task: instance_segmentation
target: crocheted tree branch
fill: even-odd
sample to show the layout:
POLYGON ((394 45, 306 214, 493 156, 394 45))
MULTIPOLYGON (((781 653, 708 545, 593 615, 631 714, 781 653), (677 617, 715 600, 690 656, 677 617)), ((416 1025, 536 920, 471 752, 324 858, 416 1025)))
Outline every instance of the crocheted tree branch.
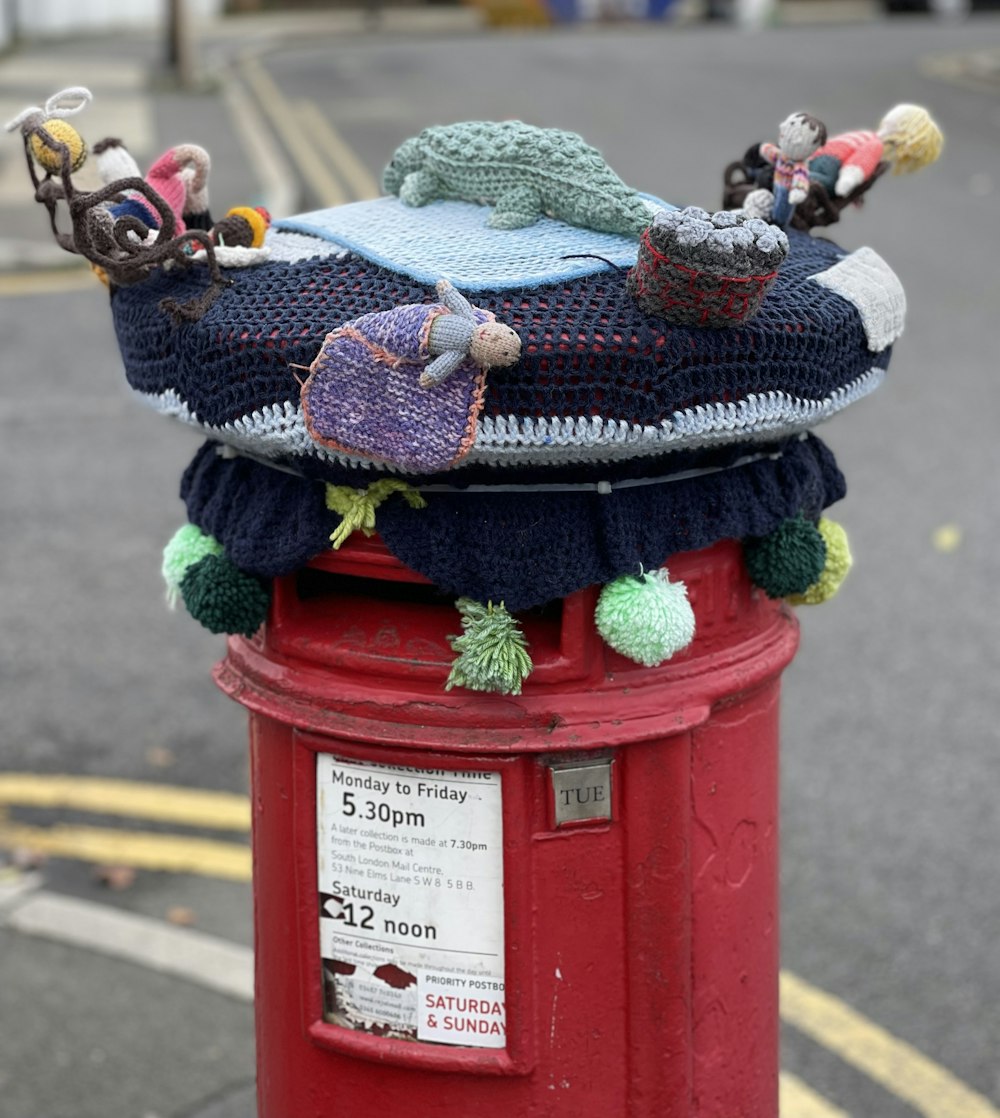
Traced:
POLYGON ((222 276, 211 240, 198 231, 178 232, 178 220, 169 203, 144 179, 136 175, 117 179, 94 191, 77 191, 71 174, 83 164, 87 147, 75 129, 62 118, 81 111, 92 98, 90 92, 80 86, 56 93, 42 108, 31 106, 5 125, 8 131, 20 129, 29 174, 35 189, 35 199, 46 208, 55 240, 66 251, 83 256, 114 284, 127 285, 143 281, 154 267, 171 263, 184 267, 192 265, 192 249, 205 249, 210 285, 200 296, 181 304, 172 299, 161 300, 160 308, 179 321, 200 319, 228 281, 222 276), (131 196, 142 203, 141 212, 160 222, 154 238, 149 224, 133 211, 115 214, 109 205, 131 196), (58 203, 66 204, 72 231, 61 232, 58 221, 58 203), (40 179, 36 165, 46 172, 40 179))

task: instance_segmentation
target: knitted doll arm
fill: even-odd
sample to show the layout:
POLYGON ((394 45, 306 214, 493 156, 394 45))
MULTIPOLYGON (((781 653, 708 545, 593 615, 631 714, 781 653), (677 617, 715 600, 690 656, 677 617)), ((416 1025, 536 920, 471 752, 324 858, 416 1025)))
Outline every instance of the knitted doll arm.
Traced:
POLYGON ((835 193, 841 197, 845 197, 873 175, 884 154, 884 144, 875 134, 857 147, 853 153, 843 162, 835 188, 835 193))
POLYGON ((810 185, 808 167, 806 163, 800 162, 795 165, 793 170, 791 186, 789 193, 789 201, 796 205, 803 202, 807 197, 810 185))
POLYGON ((762 159, 771 164, 775 164, 780 156, 780 150, 775 144, 768 142, 764 142, 759 145, 759 154, 762 159))

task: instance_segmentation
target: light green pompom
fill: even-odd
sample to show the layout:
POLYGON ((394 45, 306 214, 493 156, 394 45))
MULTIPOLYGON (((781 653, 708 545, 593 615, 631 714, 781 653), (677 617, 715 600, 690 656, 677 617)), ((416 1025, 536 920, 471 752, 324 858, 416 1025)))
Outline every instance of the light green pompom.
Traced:
POLYGON ((221 544, 213 537, 202 532, 196 525, 189 523, 178 529, 163 551, 162 572, 167 588, 167 600, 170 608, 175 608, 180 591, 180 585, 187 571, 195 564, 208 555, 220 555, 224 552, 221 544))
POLYGON ((485 605, 468 598, 459 598, 456 603, 462 619, 463 634, 449 637, 453 650, 460 654, 453 664, 445 686, 447 691, 457 686, 473 690, 520 695, 522 682, 532 671, 532 663, 523 634, 516 619, 511 616, 501 602, 497 607, 491 601, 485 605))
POLYGON ((638 663, 651 667, 662 663, 691 643, 695 630, 695 619, 684 582, 670 583, 666 567, 640 577, 623 575, 603 588, 595 612, 595 624, 604 641, 618 653, 638 663))
POLYGON ((803 593, 789 597, 789 602, 794 605, 809 605, 820 604, 832 598, 837 592, 850 571, 853 561, 846 532, 840 524, 832 520, 820 518, 817 527, 826 544, 826 557, 823 570, 818 579, 803 593))

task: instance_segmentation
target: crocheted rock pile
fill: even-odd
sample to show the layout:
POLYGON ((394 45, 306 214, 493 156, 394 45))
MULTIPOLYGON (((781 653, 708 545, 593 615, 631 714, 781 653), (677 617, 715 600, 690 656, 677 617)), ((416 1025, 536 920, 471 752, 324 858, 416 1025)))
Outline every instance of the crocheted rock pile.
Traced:
POLYGON ((628 290, 647 314, 661 316, 671 323, 718 327, 730 327, 756 315, 788 252, 788 238, 775 226, 741 212, 721 211, 713 215, 696 206, 659 213, 643 234, 637 264, 629 273, 628 290))

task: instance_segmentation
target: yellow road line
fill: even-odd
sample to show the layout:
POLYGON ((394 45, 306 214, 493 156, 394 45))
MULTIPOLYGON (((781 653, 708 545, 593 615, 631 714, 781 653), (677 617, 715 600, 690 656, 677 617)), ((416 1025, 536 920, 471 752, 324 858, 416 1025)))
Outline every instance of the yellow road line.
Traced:
POLYGON ((157 784, 67 775, 41 775, 26 773, 0 773, 0 805, 13 805, 43 808, 61 808, 146 819, 204 828, 246 831, 250 828, 250 808, 247 796, 157 784))
POLYGON ((104 293, 106 298, 106 291, 89 268, 87 269, 58 269, 34 271, 20 274, 0 275, 0 297, 18 297, 71 292, 87 289, 104 293))
POLYGON ((794 1075, 783 1071, 779 1078, 779 1110, 781 1118, 850 1118, 847 1112, 833 1105, 794 1075))
POLYGON ((812 986, 796 975, 781 972, 781 1015, 784 1020, 909 1104, 925 1118, 1000 1118, 1000 1113, 989 1100, 965 1085, 951 1073, 908 1044, 867 1019, 832 995, 812 986))
POLYGON ((251 881, 251 851, 245 846, 212 840, 81 826, 59 825, 50 828, 21 825, 0 818, 0 849, 26 849, 46 855, 90 862, 103 865, 117 865, 176 873, 186 873, 241 882, 251 881))
POLYGON ((302 127, 296 115, 296 110, 258 60, 248 56, 239 62, 239 74, 254 93, 261 108, 270 121, 277 135, 284 144, 321 205, 325 207, 343 204, 348 200, 343 187, 326 166, 319 153, 319 147, 302 127))
POLYGON ((301 100, 296 103, 295 109, 297 117, 307 132, 311 133, 327 156, 338 174, 353 195, 354 200, 365 200, 379 197, 381 190, 375 178, 332 124, 323 114, 316 103, 308 100, 301 100))

